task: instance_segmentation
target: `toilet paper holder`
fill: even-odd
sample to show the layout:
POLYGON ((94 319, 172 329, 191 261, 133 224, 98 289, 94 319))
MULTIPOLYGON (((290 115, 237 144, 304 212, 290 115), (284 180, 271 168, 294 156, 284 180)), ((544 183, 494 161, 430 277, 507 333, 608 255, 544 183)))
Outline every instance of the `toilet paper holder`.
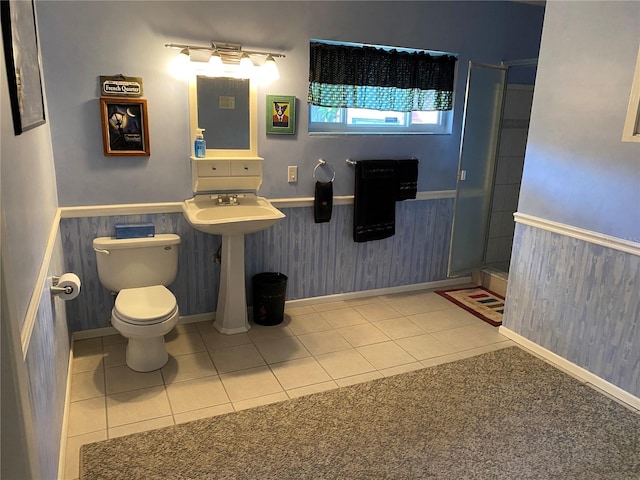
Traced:
POLYGON ((50 288, 51 295, 54 296, 62 294, 70 294, 73 292, 73 288, 71 286, 59 287, 58 284, 60 280, 60 276, 52 276, 52 285, 50 288))
POLYGON ((51 279, 52 285, 50 288, 50 292, 52 296, 60 296, 65 300, 69 300, 75 298, 79 293, 81 287, 79 278, 74 274, 66 274, 62 276, 52 276, 51 279), (63 278, 62 285, 60 285, 63 278))

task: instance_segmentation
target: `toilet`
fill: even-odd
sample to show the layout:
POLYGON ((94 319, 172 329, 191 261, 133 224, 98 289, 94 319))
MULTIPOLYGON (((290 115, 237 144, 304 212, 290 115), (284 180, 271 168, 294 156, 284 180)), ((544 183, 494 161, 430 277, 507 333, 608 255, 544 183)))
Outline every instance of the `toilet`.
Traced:
POLYGON ((178 265, 178 249, 180 237, 174 234, 158 234, 153 237, 143 238, 116 239, 115 237, 99 237, 94 239, 93 248, 96 253, 98 276, 104 287, 117 294, 111 314, 111 325, 128 340, 126 351, 126 364, 133 370, 141 372, 153 371, 162 367, 168 359, 164 336, 172 330, 179 318, 179 311, 175 296, 166 287, 176 279, 178 265))

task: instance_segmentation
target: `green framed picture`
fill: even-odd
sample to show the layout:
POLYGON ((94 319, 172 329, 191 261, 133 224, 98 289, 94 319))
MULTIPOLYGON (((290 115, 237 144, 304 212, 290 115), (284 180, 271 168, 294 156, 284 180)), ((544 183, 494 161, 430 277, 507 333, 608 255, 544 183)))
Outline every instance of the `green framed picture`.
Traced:
POLYGON ((267 134, 295 134, 295 96, 266 95, 266 118, 267 126, 266 130, 267 134))

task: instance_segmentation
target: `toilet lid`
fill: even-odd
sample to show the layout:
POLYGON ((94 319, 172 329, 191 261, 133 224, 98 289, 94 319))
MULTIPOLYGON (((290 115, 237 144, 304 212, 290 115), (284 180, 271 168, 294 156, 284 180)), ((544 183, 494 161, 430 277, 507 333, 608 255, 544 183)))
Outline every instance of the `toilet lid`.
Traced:
POLYGON ((165 287, 161 285, 126 289, 121 290, 117 296, 115 302, 115 309, 122 320, 134 323, 153 323, 163 319, 172 315, 177 308, 176 300, 173 294, 165 287))

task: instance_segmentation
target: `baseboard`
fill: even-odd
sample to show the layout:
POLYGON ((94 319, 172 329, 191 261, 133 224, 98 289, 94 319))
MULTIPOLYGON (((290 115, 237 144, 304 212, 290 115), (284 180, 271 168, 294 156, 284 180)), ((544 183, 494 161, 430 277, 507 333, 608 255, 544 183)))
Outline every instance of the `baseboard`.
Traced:
POLYGON ((70 404, 70 398, 72 381, 73 367, 73 342, 71 342, 67 375, 67 381, 65 395, 61 432, 61 436, 59 454, 58 469, 57 480, 65 480, 66 457, 68 430, 68 423, 70 404))
POLYGON ((603 379, 583 368, 539 345, 509 329, 504 326, 499 326, 499 333, 552 364, 561 370, 593 386, 624 404, 636 410, 640 411, 640 398, 633 395, 603 379))
POLYGON ((471 277, 461 277, 457 278, 430 282, 369 290, 328 295, 287 301, 285 306, 294 307, 299 307, 312 304, 325 303, 363 298, 422 290, 427 290, 467 283, 471 282, 471 277))
MULTIPOLYGON (((458 278, 415 284, 362 291, 328 295, 287 301, 285 306, 294 307, 298 307, 313 304, 334 302, 361 298, 422 290, 427 290, 467 283, 471 281, 471 277, 462 277, 458 278)), ((72 341, 101 337, 117 334, 117 330, 113 326, 73 332, 72 337, 72 341)), ((183 316, 180 317, 178 324, 187 324, 215 320, 215 312, 205 312, 205 313, 183 316)), ((248 314, 251 318, 251 307, 248 307, 248 314)))

